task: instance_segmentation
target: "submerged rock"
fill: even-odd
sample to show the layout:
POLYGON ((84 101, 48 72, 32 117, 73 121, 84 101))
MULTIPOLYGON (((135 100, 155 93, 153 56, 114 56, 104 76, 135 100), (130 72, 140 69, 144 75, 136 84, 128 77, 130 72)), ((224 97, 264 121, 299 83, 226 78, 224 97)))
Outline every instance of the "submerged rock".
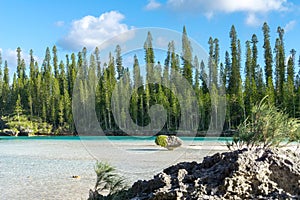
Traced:
POLYGON ((271 150, 258 149, 252 150, 244 149, 230 152, 218 153, 211 156, 205 157, 202 163, 192 162, 183 162, 170 167, 155 175, 153 179, 145 181, 140 180, 134 183, 132 187, 127 191, 128 197, 123 199, 146 200, 183 199, 300 199, 300 156, 299 152, 284 151, 279 149, 271 150))

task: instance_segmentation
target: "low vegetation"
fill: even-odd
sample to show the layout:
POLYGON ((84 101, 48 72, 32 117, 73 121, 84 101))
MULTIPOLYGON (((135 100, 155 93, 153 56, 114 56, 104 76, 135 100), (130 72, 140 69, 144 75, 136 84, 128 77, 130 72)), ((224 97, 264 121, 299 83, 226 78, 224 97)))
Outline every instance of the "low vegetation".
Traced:
POLYGON ((155 141, 156 145, 158 145, 162 147, 165 147, 166 149, 167 145, 167 140, 168 136, 164 135, 160 135, 156 137, 155 141))
POLYGON ((94 189, 94 191, 90 190, 89 200, 113 200, 122 199, 122 196, 125 195, 127 186, 125 183, 125 179, 116 173, 116 169, 107 163, 103 162, 97 162, 95 167, 95 171, 97 175, 96 183, 94 189))
POLYGON ((266 96, 256 105, 252 109, 252 113, 243 123, 238 126, 238 132, 234 135, 232 143, 228 143, 228 148, 241 148, 246 147, 250 148, 257 147, 267 148, 274 147, 279 147, 284 146, 291 142, 300 142, 300 120, 293 118, 289 118, 287 114, 279 110, 274 106, 268 103, 268 97, 266 96))

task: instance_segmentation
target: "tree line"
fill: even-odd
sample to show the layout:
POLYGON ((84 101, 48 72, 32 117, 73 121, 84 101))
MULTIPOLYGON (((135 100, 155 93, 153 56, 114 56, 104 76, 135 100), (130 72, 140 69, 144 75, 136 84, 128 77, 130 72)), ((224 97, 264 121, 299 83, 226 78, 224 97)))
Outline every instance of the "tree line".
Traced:
MULTIPOLYGON (((206 63, 194 55, 185 27, 183 27, 182 38, 182 50, 180 55, 176 53, 174 40, 169 42, 165 59, 163 63, 155 60, 155 49, 153 49, 151 31, 146 37, 144 45, 144 58, 139 58, 136 54, 133 59, 133 66, 124 66, 121 47, 117 45, 114 52, 109 53, 108 63, 102 63, 100 57, 100 50, 96 47, 94 51, 88 55, 86 47, 76 54, 66 55, 64 60, 59 61, 56 46, 51 49, 47 47, 44 59, 40 65, 34 58, 33 50, 30 50, 30 60, 28 66, 21 55, 21 48, 17 48, 17 61, 16 72, 10 77, 8 63, 4 60, 4 67, 2 71, 2 59, 0 53, 0 115, 4 116, 16 114, 16 109, 27 115, 29 119, 36 118, 52 125, 54 131, 58 129, 70 132, 76 132, 73 118, 72 105, 73 92, 75 88, 80 98, 80 107, 88 106, 89 93, 92 87, 95 95, 95 109, 98 120, 102 129, 111 132, 117 132, 130 125, 128 117, 136 124, 142 127, 155 128, 155 124, 151 123, 151 118, 149 112, 152 105, 159 104, 166 109, 166 119, 162 131, 176 131, 184 121, 180 119, 184 115, 182 106, 193 107, 187 103, 181 106, 178 95, 182 95, 188 103, 192 97, 188 92, 180 94, 173 90, 176 85, 170 84, 176 73, 181 74, 192 87, 195 93, 198 106, 197 120, 191 117, 190 122, 198 122, 191 125, 199 131, 205 131, 209 129, 224 130, 234 129, 249 116, 254 105, 267 95, 269 103, 286 112, 293 118, 300 118, 300 73, 295 74, 296 60, 296 50, 292 49, 287 57, 284 44, 284 30, 279 26, 277 30, 278 35, 273 49, 270 40, 270 29, 267 23, 264 23, 262 28, 263 36, 262 41, 262 49, 258 44, 259 40, 255 33, 245 43, 245 53, 242 52, 243 45, 238 37, 235 27, 232 26, 229 33, 230 47, 225 53, 223 61, 221 58, 218 38, 209 37, 208 62, 206 63), (146 64, 146 76, 142 77, 139 59, 143 59, 146 64), (258 64, 258 51, 263 51, 264 58, 263 67, 258 64), (125 96, 131 100, 128 108, 124 108, 120 105, 125 96), (219 106, 221 101, 226 101, 226 111, 219 106), (246 75, 242 78, 241 73, 243 69, 246 75), (241 63, 244 56, 245 62, 241 63), (74 88, 75 83, 79 84, 74 88), (128 69, 132 67, 132 72, 128 69)), ((297 65, 300 67, 300 58, 297 65)))

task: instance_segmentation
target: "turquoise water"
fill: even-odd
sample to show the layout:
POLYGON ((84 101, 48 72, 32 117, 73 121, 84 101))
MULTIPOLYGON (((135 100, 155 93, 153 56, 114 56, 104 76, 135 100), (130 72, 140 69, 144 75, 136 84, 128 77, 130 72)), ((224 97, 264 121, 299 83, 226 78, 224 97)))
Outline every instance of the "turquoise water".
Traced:
MULTIPOLYGON (((18 137, 0 136, 0 140, 101 140, 122 141, 132 141, 136 140, 143 141, 151 141, 155 140, 155 136, 149 136, 151 137, 145 136, 42 136, 22 137, 18 137)), ((210 142, 219 141, 232 141, 232 137, 179 137, 184 141, 206 141, 210 142)))
POLYGON ((84 136, 80 137, 76 136, 35 136, 33 137, 0 137, 0 200, 8 199, 21 200, 27 199, 34 200, 78 200, 87 199, 89 189, 94 187, 95 179, 94 167, 96 160, 105 161, 115 166, 119 173, 123 175, 130 184, 139 179, 148 179, 159 172, 163 169, 176 163, 186 161, 201 161, 203 157, 214 153, 226 149, 224 142, 232 138, 210 137, 181 137, 184 142, 182 147, 172 151, 168 151, 155 145, 154 141, 155 137, 112 136, 104 137, 84 136), (70 178, 75 174, 81 177, 77 179, 70 178))

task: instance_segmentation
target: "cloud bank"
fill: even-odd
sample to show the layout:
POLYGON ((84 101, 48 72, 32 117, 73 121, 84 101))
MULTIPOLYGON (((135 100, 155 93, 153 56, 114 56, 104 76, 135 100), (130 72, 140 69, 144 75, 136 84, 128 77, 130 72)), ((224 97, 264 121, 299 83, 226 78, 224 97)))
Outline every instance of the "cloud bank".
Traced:
POLYGON ((210 19, 215 15, 219 13, 223 13, 228 14, 237 12, 241 12, 246 13, 245 24, 252 26, 258 26, 262 24, 263 20, 257 16, 263 15, 270 12, 281 12, 288 11, 291 7, 293 5, 286 0, 215 0, 211 1, 203 0, 167 0, 167 7, 172 10, 176 12, 189 13, 200 13, 209 19, 210 19))
POLYGON ((226 13, 241 12, 249 12, 254 13, 258 12, 265 13, 271 11, 284 11, 288 9, 287 4, 287 0, 216 0, 212 1, 202 0, 168 0, 167 4, 171 9, 179 11, 193 11, 197 12, 199 11, 205 13, 211 13, 222 12, 226 13))
MULTIPOLYGON (((112 11, 101 14, 99 17, 90 16, 86 16, 78 20, 73 21, 70 29, 67 35, 58 41, 58 45, 65 49, 70 50, 80 50, 85 47, 91 50, 100 45, 106 40, 112 37, 117 36, 122 33, 126 32, 132 29, 121 21, 125 19, 124 15, 117 11, 112 11)), ((117 39, 121 40, 121 42, 131 38, 133 36, 129 34, 124 34, 123 33, 124 37, 118 37, 117 39)))

